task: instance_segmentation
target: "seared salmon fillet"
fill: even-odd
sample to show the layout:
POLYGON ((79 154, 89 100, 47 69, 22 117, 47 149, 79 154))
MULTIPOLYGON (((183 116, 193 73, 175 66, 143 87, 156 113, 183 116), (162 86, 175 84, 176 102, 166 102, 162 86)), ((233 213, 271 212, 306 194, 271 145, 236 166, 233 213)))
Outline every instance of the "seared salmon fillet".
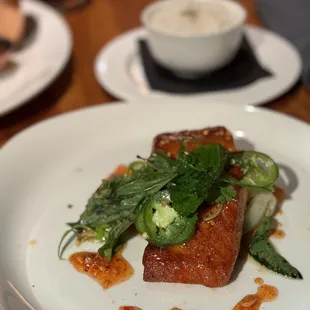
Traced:
POLYGON ((218 143, 230 151, 236 151, 236 149, 231 132, 224 127, 213 127, 211 128, 206 128, 199 130, 186 131, 182 131, 174 133, 164 133, 159 135, 154 138, 153 145, 153 150, 158 149, 162 150, 172 158, 175 158, 180 148, 180 144, 179 141, 186 143, 186 147, 188 151, 192 151, 199 146, 199 143, 202 144, 218 143))
MULTIPOLYGON (((217 287, 224 286, 229 280, 233 271, 239 252, 243 226, 245 208, 247 199, 247 191, 239 187, 235 187, 237 194, 235 201, 224 204, 221 212, 214 220, 204 223, 202 219, 214 212, 218 206, 202 204, 198 210, 199 218, 197 222, 195 235, 188 241, 182 245, 172 246, 164 248, 158 248, 149 244, 146 248, 143 256, 144 274, 143 279, 148 282, 165 282, 182 283, 201 284, 210 287, 217 287)), ((154 139, 153 148, 163 150, 174 159, 179 148, 178 140, 184 141, 189 140, 186 146, 189 151, 198 146, 197 139, 201 144, 215 143, 219 143, 224 147, 232 151, 236 150, 231 133, 223 127, 215 127, 192 131, 185 131, 177 133, 173 133, 161 134, 154 139)))

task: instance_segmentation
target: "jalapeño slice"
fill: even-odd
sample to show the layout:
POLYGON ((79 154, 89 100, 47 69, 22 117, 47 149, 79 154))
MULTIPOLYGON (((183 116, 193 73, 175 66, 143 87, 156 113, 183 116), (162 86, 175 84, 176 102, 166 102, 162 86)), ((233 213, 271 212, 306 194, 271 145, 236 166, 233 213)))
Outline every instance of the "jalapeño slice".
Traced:
POLYGON ((197 218, 195 214, 188 217, 181 217, 171 206, 170 191, 165 190, 159 192, 148 200, 139 214, 136 223, 137 230, 148 242, 155 246, 160 247, 183 243, 193 236, 195 229, 195 225, 197 218))

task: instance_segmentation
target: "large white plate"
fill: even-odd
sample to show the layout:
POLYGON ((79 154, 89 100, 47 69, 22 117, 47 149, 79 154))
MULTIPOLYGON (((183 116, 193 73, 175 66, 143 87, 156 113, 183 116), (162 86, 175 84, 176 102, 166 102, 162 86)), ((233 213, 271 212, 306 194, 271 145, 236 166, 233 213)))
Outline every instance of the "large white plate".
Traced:
POLYGON ((117 309, 121 305, 136 305, 145 310, 170 309, 174 306, 196 310, 213 309, 224 310, 231 309, 241 297, 256 291, 254 277, 261 276, 267 284, 275 285, 279 290, 279 298, 274 302, 265 304, 263 309, 300 310, 310 309, 310 268, 309 264, 310 210, 309 186, 310 182, 310 146, 309 142, 310 130, 306 124, 281 114, 251 107, 234 106, 230 104, 168 104, 164 101, 156 104, 118 104, 91 108, 57 117, 26 130, 7 143, 0 152, 0 266, 2 273, 0 277, 0 302, 5 310, 29 309, 21 305, 21 295, 34 309, 69 310, 102 309, 117 309), (145 283, 141 280, 143 270, 141 260, 146 242, 139 236, 130 241, 123 254, 134 267, 135 273, 130 280, 105 291, 93 280, 78 272, 66 261, 59 261, 56 254, 59 240, 66 227, 65 223, 77 219, 91 193, 96 189, 102 178, 106 176, 120 163, 129 163, 137 154, 147 156, 150 151, 152 137, 162 131, 200 128, 213 125, 225 125, 234 132, 239 148, 255 148, 271 155, 280 165, 282 177, 290 196, 283 206, 284 213, 278 217, 287 235, 283 240, 275 240, 275 244, 284 256, 300 269, 304 277, 304 281, 290 280, 266 271, 251 261, 247 262, 231 283, 223 288, 211 289, 197 285, 145 283), (36 240, 36 245, 28 245, 29 240, 36 240), (74 204, 72 209, 67 208, 67 204, 74 204))
POLYGON ((129 31, 111 41, 99 52, 94 65, 94 69, 97 80, 100 85, 117 98, 126 100, 130 100, 147 96, 154 98, 160 98, 169 97, 171 103, 175 99, 179 100, 190 101, 197 98, 202 99, 207 102, 221 102, 225 101, 241 105, 258 105, 263 104, 287 92, 297 81, 301 72, 301 62, 300 57, 294 46, 286 40, 272 32, 253 26, 246 26, 246 33, 250 42, 253 47, 262 66, 274 73, 272 77, 262 78, 247 86, 231 90, 210 92, 195 94, 173 94, 150 90, 139 54, 137 40, 147 36, 144 29, 140 28, 129 31))
POLYGON ((43 3, 32 0, 24 0, 22 3, 22 10, 26 13, 34 16, 38 23, 38 31, 34 41, 25 49, 12 55, 11 59, 17 64, 17 68, 14 72, 6 74, 0 74, 0 116, 5 114, 22 105, 35 96, 48 86, 61 72, 68 61, 72 50, 72 39, 70 30, 66 23, 60 14, 51 7, 43 3))

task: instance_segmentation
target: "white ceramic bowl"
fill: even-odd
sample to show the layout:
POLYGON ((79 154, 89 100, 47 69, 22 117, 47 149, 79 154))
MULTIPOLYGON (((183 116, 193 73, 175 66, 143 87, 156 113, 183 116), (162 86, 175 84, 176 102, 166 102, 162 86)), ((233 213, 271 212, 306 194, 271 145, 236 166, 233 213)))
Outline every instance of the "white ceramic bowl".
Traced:
POLYGON ((179 5, 181 0, 166 0, 153 3, 146 7, 141 14, 141 20, 148 33, 148 40, 152 54, 156 61, 163 66, 182 76, 195 76, 214 71, 223 67, 233 60, 239 48, 242 41, 243 29, 247 14, 246 10, 242 6, 231 0, 190 0, 192 1, 209 2, 216 3, 223 6, 230 13, 233 18, 233 23, 228 27, 213 33, 187 34, 168 31, 155 27, 150 21, 153 15, 160 10, 164 10, 168 8, 167 6, 179 5))

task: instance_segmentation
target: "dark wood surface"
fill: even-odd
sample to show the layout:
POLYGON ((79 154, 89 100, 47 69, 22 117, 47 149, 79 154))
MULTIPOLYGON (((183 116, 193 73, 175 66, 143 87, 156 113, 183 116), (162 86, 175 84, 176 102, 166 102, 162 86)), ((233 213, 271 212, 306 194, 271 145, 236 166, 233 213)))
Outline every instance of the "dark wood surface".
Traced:
MULTIPOLYGON (((60 77, 46 90, 34 99, 19 109, 5 116, 0 119, 0 147, 4 144, 7 140, 20 131, 29 126, 40 121, 65 112, 97 104, 102 104, 116 100, 98 85, 95 79, 93 71, 93 65, 95 57, 101 48, 115 36, 139 25, 139 14, 143 7, 152 0, 145 0, 130 1, 125 0, 94 0, 88 5, 69 12, 64 13, 73 33, 74 45, 72 59, 60 77)), ((310 123, 310 93, 303 85, 298 84, 291 91, 280 98, 264 106, 268 108, 280 111, 306 121, 310 123)), ((261 25, 256 14, 251 0, 239 0, 249 11, 248 23, 261 25)))

